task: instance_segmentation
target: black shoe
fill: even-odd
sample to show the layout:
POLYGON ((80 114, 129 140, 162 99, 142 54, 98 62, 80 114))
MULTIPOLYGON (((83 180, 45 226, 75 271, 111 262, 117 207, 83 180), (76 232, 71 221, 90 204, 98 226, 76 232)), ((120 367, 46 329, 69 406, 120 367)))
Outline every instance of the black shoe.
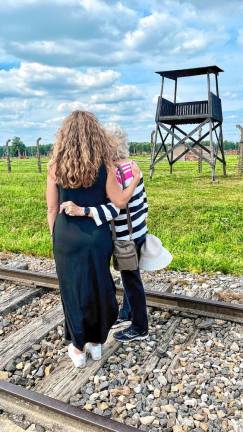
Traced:
POLYGON ((131 325, 131 319, 127 318, 118 318, 111 328, 116 329, 114 328, 118 328, 125 324, 130 325, 131 325))
POLYGON ((124 342, 128 342, 136 340, 142 340, 147 338, 148 336, 148 331, 143 331, 145 332, 140 333, 133 329, 131 325, 130 327, 121 331, 114 333, 114 338, 118 341, 124 342))

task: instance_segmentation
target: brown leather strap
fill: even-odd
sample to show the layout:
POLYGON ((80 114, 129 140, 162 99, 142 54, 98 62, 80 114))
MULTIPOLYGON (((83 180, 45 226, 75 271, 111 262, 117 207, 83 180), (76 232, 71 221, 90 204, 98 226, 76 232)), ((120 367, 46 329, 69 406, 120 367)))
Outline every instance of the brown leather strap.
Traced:
POLYGON ((115 224, 113 219, 112 218, 111 223, 112 235, 112 239, 113 241, 117 239, 117 237, 115 229, 115 224))
MULTIPOLYGON (((132 222, 130 212, 130 210, 127 203, 126 208, 127 222, 129 234, 130 240, 132 239, 132 231, 133 233, 132 222)), ((121 177, 123 190, 126 189, 124 172, 123 171, 120 165, 117 165, 117 168, 119 172, 121 177)), ((112 237, 113 241, 117 239, 117 237, 115 229, 115 224, 113 218, 111 221, 112 235, 112 237)))
MULTIPOLYGON (((126 206, 127 222, 128 228, 130 239, 131 239, 133 231, 132 224, 131 216, 130 214, 130 210, 128 204, 126 206)), ((117 165, 117 167, 121 177, 123 189, 126 189, 125 180, 125 176, 121 166, 119 165, 117 165)))

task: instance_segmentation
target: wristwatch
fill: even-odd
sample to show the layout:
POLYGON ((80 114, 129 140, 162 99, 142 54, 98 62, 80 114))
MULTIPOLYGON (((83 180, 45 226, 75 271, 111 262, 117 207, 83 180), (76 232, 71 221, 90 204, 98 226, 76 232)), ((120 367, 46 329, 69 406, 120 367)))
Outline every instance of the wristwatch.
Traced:
POLYGON ((90 212, 90 208, 88 207, 84 207, 84 214, 85 216, 89 216, 90 212))

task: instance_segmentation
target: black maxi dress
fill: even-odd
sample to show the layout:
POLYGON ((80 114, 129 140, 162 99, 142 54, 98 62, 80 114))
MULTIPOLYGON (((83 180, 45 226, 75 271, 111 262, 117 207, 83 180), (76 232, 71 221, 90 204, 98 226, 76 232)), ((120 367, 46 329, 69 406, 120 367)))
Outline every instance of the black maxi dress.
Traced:
MULTIPOLYGON (((86 342, 102 343, 106 341, 110 329, 118 317, 118 305, 115 293, 115 285, 110 272, 110 261, 112 253, 112 239, 108 222, 98 227, 92 218, 83 216, 68 216, 64 210, 55 219, 53 230, 53 252, 60 289, 61 298, 65 317, 64 326, 64 334, 66 342, 71 340, 75 347, 82 350, 86 342)), ((95 182, 92 186, 87 188, 81 187, 75 189, 58 186, 60 204, 66 201, 71 201, 80 206, 96 206, 106 202, 106 183, 107 173, 104 164, 102 164, 95 182)))

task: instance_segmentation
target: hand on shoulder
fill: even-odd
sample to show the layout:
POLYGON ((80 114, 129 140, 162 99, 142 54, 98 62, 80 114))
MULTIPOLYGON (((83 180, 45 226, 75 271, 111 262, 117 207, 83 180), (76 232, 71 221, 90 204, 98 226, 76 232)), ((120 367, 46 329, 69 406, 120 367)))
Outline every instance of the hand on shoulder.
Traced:
POLYGON ((139 181, 141 177, 141 171, 139 167, 138 166, 135 161, 132 160, 131 163, 131 165, 133 177, 139 181))

